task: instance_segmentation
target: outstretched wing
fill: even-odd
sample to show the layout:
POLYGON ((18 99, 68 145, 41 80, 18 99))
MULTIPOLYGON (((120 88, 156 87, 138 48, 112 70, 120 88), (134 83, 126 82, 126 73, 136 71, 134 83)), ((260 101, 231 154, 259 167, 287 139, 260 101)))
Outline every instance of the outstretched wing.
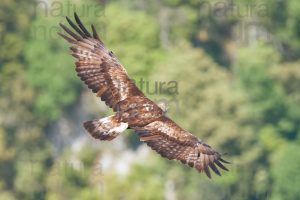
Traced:
POLYGON ((86 85, 104 101, 110 107, 116 110, 116 104, 130 96, 144 95, 136 86, 133 81, 129 79, 126 71, 111 51, 108 51, 99 37, 93 25, 92 26, 92 34, 85 28, 76 13, 74 13, 76 24, 67 17, 66 18, 68 22, 73 29, 73 32, 66 26, 60 23, 60 26, 64 29, 67 34, 57 33, 71 44, 71 53, 76 59, 76 68, 77 74, 86 85))
POLYGON ((229 170, 221 163, 229 163, 221 158, 221 155, 206 144, 193 135, 179 127, 179 126, 167 117, 161 117, 160 120, 152 122, 144 127, 135 129, 139 136, 141 141, 143 141, 154 150, 158 152, 161 156, 165 157, 171 160, 175 159, 196 169, 200 172, 204 171, 209 178, 211 178, 210 168, 217 174, 222 175, 217 167, 217 166, 227 171, 229 170))

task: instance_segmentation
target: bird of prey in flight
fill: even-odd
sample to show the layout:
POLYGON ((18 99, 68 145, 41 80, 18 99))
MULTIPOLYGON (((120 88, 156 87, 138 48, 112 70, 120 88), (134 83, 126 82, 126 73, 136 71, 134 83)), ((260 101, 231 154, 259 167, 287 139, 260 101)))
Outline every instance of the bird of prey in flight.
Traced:
POLYGON ((146 97, 142 92, 129 77, 125 69, 114 54, 105 47, 103 42, 97 33, 94 26, 91 25, 92 32, 88 32, 75 12, 75 23, 67 17, 66 18, 71 28, 61 23, 59 24, 66 33, 57 33, 70 43, 71 55, 76 58, 75 69, 81 80, 99 97, 116 113, 114 115, 100 119, 91 120, 84 123, 83 126, 89 133, 93 137, 100 140, 112 140, 127 129, 133 129, 138 135, 140 140, 144 142, 163 157, 172 160, 177 160, 195 169, 200 172, 205 172, 208 177, 211 178, 210 169, 217 174, 221 175, 219 169, 228 170, 223 163, 229 163, 222 158, 221 154, 216 151, 195 136, 183 129, 165 115, 165 111, 164 107, 158 105, 146 97))

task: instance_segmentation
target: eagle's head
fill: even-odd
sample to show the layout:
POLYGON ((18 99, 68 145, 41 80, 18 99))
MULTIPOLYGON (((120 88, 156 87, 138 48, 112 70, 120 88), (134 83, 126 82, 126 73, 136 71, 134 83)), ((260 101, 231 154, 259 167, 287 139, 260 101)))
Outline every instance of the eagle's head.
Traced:
POLYGON ((166 102, 164 101, 161 101, 157 102, 157 105, 163 110, 164 114, 167 112, 168 108, 168 106, 166 102))

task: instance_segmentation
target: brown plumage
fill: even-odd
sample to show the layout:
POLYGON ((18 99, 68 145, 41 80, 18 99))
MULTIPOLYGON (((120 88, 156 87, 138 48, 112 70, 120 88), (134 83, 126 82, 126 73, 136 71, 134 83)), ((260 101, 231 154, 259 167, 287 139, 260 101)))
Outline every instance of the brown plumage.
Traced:
POLYGON ((210 169, 214 171, 216 174, 221 175, 218 167, 224 170, 227 170, 223 163, 229 163, 222 159, 220 154, 192 134, 184 130, 166 116, 164 110, 145 96, 128 76, 127 72, 112 52, 106 49, 92 24, 92 34, 85 28, 75 12, 75 18, 76 24, 66 17, 68 22, 73 29, 73 31, 63 24, 59 24, 67 34, 57 33, 71 44, 70 50, 72 55, 76 58, 76 69, 77 74, 94 93, 111 108, 115 111, 115 115, 101 119, 92 120, 84 123, 84 127, 94 138, 102 140, 112 140, 122 132, 128 128, 134 129, 142 141, 165 158, 178 160, 187 165, 194 168, 200 172, 205 172, 208 177, 211 177, 210 169))

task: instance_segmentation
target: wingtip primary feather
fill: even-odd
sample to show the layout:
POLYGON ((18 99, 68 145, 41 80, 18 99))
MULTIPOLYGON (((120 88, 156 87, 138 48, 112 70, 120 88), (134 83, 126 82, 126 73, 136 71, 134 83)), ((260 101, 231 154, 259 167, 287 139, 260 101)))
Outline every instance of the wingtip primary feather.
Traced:
POLYGON ((92 31, 93 35, 94 38, 98 40, 103 44, 103 43, 98 34, 93 24, 91 24, 92 31))
POLYGON ((87 37, 92 37, 88 30, 85 28, 81 21, 76 12, 74 12, 74 17, 76 22, 80 28, 85 34, 87 37))
POLYGON ((214 162, 221 168, 226 171, 229 171, 222 163, 217 160, 214 162))
POLYGON ((221 174, 217 167, 213 164, 215 163, 210 163, 209 166, 217 175, 221 176, 221 174))
POLYGON ((63 31, 65 31, 76 40, 80 41, 81 39, 78 35, 71 31, 68 27, 61 23, 58 24, 65 30, 63 31))
POLYGON ((78 28, 70 18, 66 16, 66 19, 73 29, 84 38, 88 38, 87 37, 80 29, 81 28, 78 28))
POLYGON ((219 160, 224 163, 229 164, 230 164, 232 163, 221 158, 219 160))
POLYGON ((79 18, 76 12, 74 12, 74 16, 75 20, 77 18, 79 18))
POLYGON ((208 178, 211 179, 211 174, 208 166, 204 168, 204 171, 208 178))
POLYGON ((63 34, 59 32, 57 32, 57 34, 69 42, 72 43, 77 42, 75 40, 70 38, 63 34))

